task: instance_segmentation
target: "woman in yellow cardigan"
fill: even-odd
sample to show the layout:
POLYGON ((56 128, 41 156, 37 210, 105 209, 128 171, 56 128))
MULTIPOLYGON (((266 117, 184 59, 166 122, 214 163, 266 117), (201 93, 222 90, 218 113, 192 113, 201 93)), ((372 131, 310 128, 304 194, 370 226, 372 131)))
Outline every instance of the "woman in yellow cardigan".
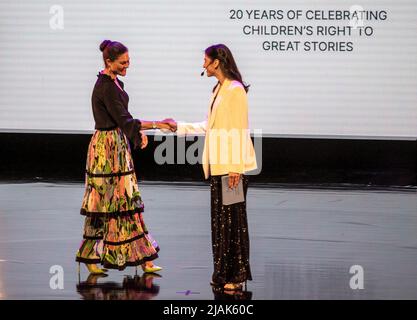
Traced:
POLYGON ((246 197, 248 186, 248 180, 245 173, 257 168, 255 153, 249 132, 248 123, 248 110, 247 95, 248 87, 244 83, 231 52, 224 44, 210 46, 205 50, 204 65, 208 77, 216 77, 218 81, 214 88, 209 107, 207 120, 199 123, 177 123, 172 121, 171 126, 177 129, 177 135, 205 133, 205 142, 203 156, 203 168, 206 179, 210 178, 211 194, 211 223, 214 270, 212 277, 212 285, 221 286, 226 290, 240 290, 244 282, 252 279, 249 261, 249 240, 246 207, 246 197), (244 202, 228 205, 222 205, 222 188, 221 177, 228 174, 229 180, 229 187, 235 188, 242 179, 245 198, 244 202))

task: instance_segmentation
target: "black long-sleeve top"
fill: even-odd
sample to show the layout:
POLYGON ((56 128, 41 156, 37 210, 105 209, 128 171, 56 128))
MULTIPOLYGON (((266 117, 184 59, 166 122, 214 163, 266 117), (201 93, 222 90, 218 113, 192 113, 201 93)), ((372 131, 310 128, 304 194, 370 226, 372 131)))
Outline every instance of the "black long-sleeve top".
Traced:
MULTIPOLYGON (((110 130, 119 127, 128 138, 133 145, 134 150, 135 149, 139 148, 141 144, 141 136, 140 132, 141 124, 140 120, 133 118, 128 109, 129 96, 125 91, 120 89, 111 77, 103 73, 99 73, 97 76, 98 78, 95 84, 92 95, 92 103, 93 115, 95 122, 95 129, 100 130, 110 130)), ((118 79, 117 80, 122 89, 124 89, 124 83, 118 79)))

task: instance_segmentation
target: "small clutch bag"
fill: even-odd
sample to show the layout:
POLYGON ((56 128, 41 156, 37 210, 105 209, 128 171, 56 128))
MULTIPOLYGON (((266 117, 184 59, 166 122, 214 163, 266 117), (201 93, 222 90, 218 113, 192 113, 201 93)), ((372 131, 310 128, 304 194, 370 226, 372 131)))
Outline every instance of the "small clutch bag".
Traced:
POLYGON ((239 182, 237 187, 232 189, 230 189, 228 184, 229 182, 229 177, 224 175, 221 179, 222 183, 222 204, 225 205, 231 205, 236 203, 245 202, 243 187, 242 179, 239 179, 239 182))

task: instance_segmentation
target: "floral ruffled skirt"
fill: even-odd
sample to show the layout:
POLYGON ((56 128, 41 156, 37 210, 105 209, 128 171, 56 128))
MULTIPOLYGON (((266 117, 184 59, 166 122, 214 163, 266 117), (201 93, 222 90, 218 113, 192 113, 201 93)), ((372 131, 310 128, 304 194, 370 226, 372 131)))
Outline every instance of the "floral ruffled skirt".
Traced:
POLYGON ((90 142, 87 156, 85 190, 80 214, 85 216, 83 240, 76 255, 76 261, 91 264, 99 263, 108 268, 123 270, 128 266, 136 266, 157 258, 159 249, 158 245, 148 231, 143 219, 144 205, 139 191, 130 148, 127 138, 118 127, 116 130, 102 131, 96 130, 90 142))

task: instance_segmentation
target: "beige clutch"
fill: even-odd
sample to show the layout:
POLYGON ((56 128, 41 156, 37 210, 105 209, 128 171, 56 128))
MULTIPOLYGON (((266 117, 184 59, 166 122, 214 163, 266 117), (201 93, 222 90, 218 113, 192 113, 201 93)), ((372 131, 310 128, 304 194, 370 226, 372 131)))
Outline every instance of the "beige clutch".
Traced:
POLYGON ((223 176, 222 179, 222 204, 225 205, 229 205, 237 203, 244 202, 245 201, 243 187, 242 179, 240 179, 237 187, 233 189, 230 189, 228 185, 229 180, 229 176, 223 176))

